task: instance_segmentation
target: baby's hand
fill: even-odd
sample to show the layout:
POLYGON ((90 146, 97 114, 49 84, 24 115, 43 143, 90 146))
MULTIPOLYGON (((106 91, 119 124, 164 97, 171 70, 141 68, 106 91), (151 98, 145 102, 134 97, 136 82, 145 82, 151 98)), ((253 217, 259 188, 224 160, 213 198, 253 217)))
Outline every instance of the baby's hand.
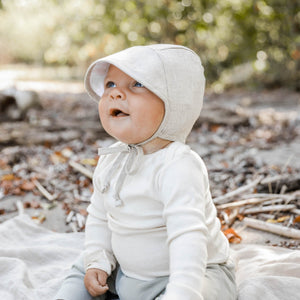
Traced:
POLYGON ((84 278, 84 283, 86 288, 91 295, 91 296, 95 297, 104 294, 108 291, 108 285, 106 284, 107 278, 108 276, 106 272, 102 270, 94 268, 90 269, 88 269, 84 278))

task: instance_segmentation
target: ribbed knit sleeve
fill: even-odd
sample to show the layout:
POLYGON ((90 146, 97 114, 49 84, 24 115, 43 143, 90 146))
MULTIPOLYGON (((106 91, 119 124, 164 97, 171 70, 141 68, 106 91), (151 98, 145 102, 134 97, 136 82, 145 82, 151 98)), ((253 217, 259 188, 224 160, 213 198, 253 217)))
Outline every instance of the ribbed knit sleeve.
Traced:
POLYGON ((201 293, 202 286, 208 257, 207 248, 208 228, 206 223, 207 213, 211 210, 207 207, 211 205, 208 195, 209 191, 207 173, 204 165, 200 158, 192 155, 184 155, 178 160, 172 161, 164 167, 159 177, 159 189, 161 192, 160 199, 162 199, 164 206, 163 215, 167 229, 170 264, 170 277, 163 300, 174 300, 178 299, 193 300, 199 300, 203 299, 201 293))
POLYGON ((104 207, 104 199, 105 195, 100 192, 100 185, 98 176, 99 164, 94 173, 93 182, 94 191, 91 199, 91 203, 87 209, 89 214, 86 224, 85 237, 84 265, 85 269, 96 268, 104 270, 109 276, 116 265, 116 261, 112 251, 111 244, 111 232, 108 227, 107 220, 107 216, 106 211, 104 207))

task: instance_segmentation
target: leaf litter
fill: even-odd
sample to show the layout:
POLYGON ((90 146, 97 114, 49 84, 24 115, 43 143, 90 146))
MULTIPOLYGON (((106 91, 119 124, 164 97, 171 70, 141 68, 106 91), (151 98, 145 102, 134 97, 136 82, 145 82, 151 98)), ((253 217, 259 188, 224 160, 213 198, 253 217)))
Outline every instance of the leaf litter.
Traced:
MULTIPOLYGON (((243 99, 243 95, 235 91, 235 99, 230 106, 220 104, 220 100, 213 95, 208 96, 209 102, 189 137, 187 142, 204 160, 208 169, 212 194, 224 234, 231 243, 240 243, 243 239, 243 230, 239 230, 241 224, 290 238, 290 239, 273 245, 299 249, 300 215, 300 186, 299 165, 295 166, 288 161, 280 165, 266 163, 260 156, 260 151, 270 150, 300 138, 299 118, 294 110, 286 112, 276 111, 269 108, 257 110, 242 106, 236 99, 243 99), (215 118, 227 114, 231 118, 215 118)), ((0 222, 18 213, 21 208, 16 203, 7 205, 17 199, 22 202, 22 209, 31 209, 37 212, 32 214, 32 218, 42 224, 47 218, 47 211, 60 206, 64 212, 67 231, 84 231, 88 204, 93 191, 92 182, 92 174, 98 160, 97 151, 98 147, 105 147, 114 142, 104 132, 99 122, 95 106, 81 94, 68 95, 68 100, 62 103, 63 95, 44 93, 41 97, 43 110, 38 113, 34 110, 27 111, 27 119, 17 122, 0 124, 0 132, 4 132, 5 139, 0 140, 0 222)))

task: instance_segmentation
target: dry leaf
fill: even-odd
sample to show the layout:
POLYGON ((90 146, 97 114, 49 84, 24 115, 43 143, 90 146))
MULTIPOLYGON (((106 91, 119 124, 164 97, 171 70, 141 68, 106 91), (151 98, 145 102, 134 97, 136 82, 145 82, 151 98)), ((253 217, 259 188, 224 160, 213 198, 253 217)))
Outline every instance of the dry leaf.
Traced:
POLYGON ((96 159, 92 158, 84 158, 86 159, 82 159, 80 162, 83 164, 87 165, 96 166, 98 161, 96 159))
POLYGON ((291 218, 289 217, 291 216, 283 216, 281 217, 277 218, 279 219, 269 219, 265 222, 270 223, 281 223, 291 218))
POLYGON ((26 209, 31 207, 31 205, 29 201, 27 201, 23 203, 23 207, 26 209))
POLYGON ((34 183, 30 181, 24 181, 20 186, 21 189, 25 191, 32 191, 35 187, 34 183))
POLYGON ((229 168, 229 163, 226 161, 222 161, 222 166, 223 164, 224 168, 227 168, 225 169, 229 168))
POLYGON ((44 222, 46 220, 46 216, 42 213, 40 215, 36 216, 32 216, 31 218, 35 221, 40 224, 44 222))
POLYGON ((210 126, 210 131, 213 132, 217 132, 221 126, 221 125, 214 124, 210 126))
POLYGON ((13 182, 11 181, 2 181, 0 185, 3 191, 4 195, 8 195, 9 194, 13 187, 13 182))
POLYGON ((300 215, 299 215, 296 217, 295 218, 293 222, 294 223, 300 223, 300 215))
POLYGON ((1 181, 11 181, 16 179, 14 174, 6 174, 2 176, 1 177, 1 181))
POLYGON ((20 187, 14 187, 10 192, 12 193, 10 194, 17 195, 24 195, 25 194, 24 191, 21 190, 20 187))
POLYGON ((84 216, 88 216, 88 212, 84 209, 80 209, 79 212, 80 214, 84 216))
POLYGON ((53 164, 59 164, 67 162, 68 159, 59 151, 57 151, 53 153, 50 156, 50 160, 51 160, 53 164))
POLYGON ((23 203, 23 207, 26 208, 31 208, 36 209, 41 208, 41 207, 40 203, 34 200, 30 201, 27 201, 23 203))
POLYGON ((65 148, 61 151, 61 153, 62 155, 67 158, 70 158, 74 153, 71 148, 67 147, 65 148))
POLYGON ((229 228, 223 231, 223 232, 227 238, 230 243, 234 243, 235 244, 240 243, 242 239, 241 236, 238 235, 233 228, 229 228))
POLYGON ((271 224, 275 223, 273 224, 278 223, 277 220, 273 219, 269 219, 265 221, 268 223, 273 223, 271 224))
POLYGON ((3 170, 10 170, 11 169, 8 164, 6 160, 2 159, 0 159, 0 169, 3 170))
POLYGON ((290 216, 281 216, 283 217, 279 217, 277 220, 277 222, 279 222, 280 223, 290 219, 290 216))

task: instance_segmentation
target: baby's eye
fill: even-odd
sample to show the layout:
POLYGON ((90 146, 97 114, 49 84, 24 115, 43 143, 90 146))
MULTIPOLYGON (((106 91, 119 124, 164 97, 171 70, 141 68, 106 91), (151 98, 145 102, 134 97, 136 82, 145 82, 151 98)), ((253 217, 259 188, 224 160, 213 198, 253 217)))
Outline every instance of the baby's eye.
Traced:
POLYGON ((144 87, 144 85, 139 82, 135 82, 134 87, 144 87))
POLYGON ((105 86, 107 88, 117 87, 116 86, 116 84, 114 82, 110 81, 108 81, 105 86))

